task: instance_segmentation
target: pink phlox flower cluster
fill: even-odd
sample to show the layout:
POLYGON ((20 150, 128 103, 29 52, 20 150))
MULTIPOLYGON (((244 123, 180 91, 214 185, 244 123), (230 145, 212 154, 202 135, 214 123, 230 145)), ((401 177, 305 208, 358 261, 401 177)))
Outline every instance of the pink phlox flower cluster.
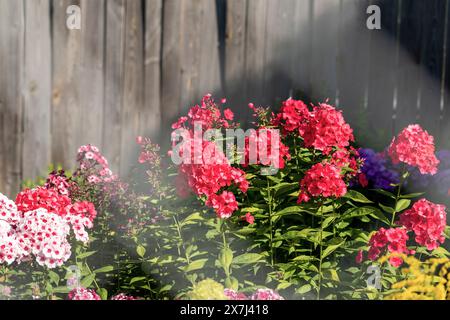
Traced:
POLYGON ((4 195, 0 193, 0 221, 5 221, 10 224, 15 224, 19 221, 20 217, 20 215, 18 212, 17 206, 15 202, 11 200, 4 195))
POLYGON ((48 211, 62 216, 66 214, 66 207, 71 204, 71 200, 68 196, 59 194, 58 190, 52 189, 48 189, 44 187, 37 187, 33 189, 27 189, 22 191, 17 195, 16 199, 17 209, 22 212, 30 211, 42 208, 46 209, 48 211))
POLYGON ((127 295, 123 293, 120 293, 114 296, 112 296, 110 300, 139 300, 139 298, 127 295))
MULTIPOLYGON (((239 188, 241 192, 246 192, 249 185, 242 170, 235 168, 230 165, 228 160, 221 150, 219 150, 214 142, 207 141, 203 141, 200 152, 191 151, 189 161, 186 161, 179 166, 179 177, 177 180, 177 187, 180 196, 186 196, 186 183, 193 192, 198 196, 206 196, 207 200, 206 205, 214 208, 217 215, 222 218, 230 217, 233 212, 237 210, 237 202, 233 193, 228 191, 219 192, 224 188, 235 185, 239 188)), ((190 145, 188 141, 188 148, 193 148, 194 141, 190 145)))
POLYGON ((297 203, 308 202, 313 197, 322 197, 326 198, 330 197, 334 197, 338 198, 344 196, 347 192, 347 186, 343 179, 340 168, 335 165, 326 162, 324 163, 318 163, 314 165, 308 170, 303 178, 300 182, 300 191, 297 203))
POLYGON ((231 123, 234 117, 233 112, 229 109, 224 110, 223 117, 220 109, 215 102, 210 93, 203 97, 200 105, 196 105, 189 110, 187 117, 180 117, 178 121, 172 124, 172 129, 187 128, 193 129, 195 125, 200 125, 203 130, 215 128, 219 129, 222 128, 230 128, 235 126, 235 124, 231 123))
POLYGON ((245 137, 245 152, 244 150, 245 161, 243 165, 245 168, 249 164, 257 164, 267 166, 271 166, 278 169, 283 169, 285 166, 285 162, 291 159, 288 146, 284 145, 279 134, 275 130, 261 127, 256 130, 251 132, 249 136, 245 137))
POLYGON ((66 196, 70 196, 70 190, 73 184, 69 180, 62 169, 58 171, 54 171, 50 173, 44 186, 45 187, 43 188, 56 190, 60 195, 66 196))
POLYGON ((443 234, 446 226, 446 209, 444 205, 435 204, 425 199, 420 199, 408 210, 407 210, 400 215, 400 224, 404 226, 407 230, 415 232, 415 241, 420 245, 427 247, 428 250, 433 250, 439 247, 440 244, 444 242, 445 239, 443 234))
POLYGON ((280 110, 276 116, 272 119, 272 123, 274 126, 281 127, 284 135, 295 132, 299 132, 302 136, 304 134, 305 126, 309 118, 310 114, 308 108, 304 102, 299 100, 289 99, 282 103, 280 110))
POLYGON ((315 107, 311 113, 307 123, 304 127, 302 136, 306 147, 313 147, 327 155, 332 151, 333 147, 336 147, 342 149, 348 147, 351 141, 354 141, 353 131, 350 126, 350 125, 345 122, 342 112, 327 104, 322 103, 315 107))
MULTIPOLYGON (((381 228, 374 234, 373 234, 369 241, 369 247, 368 258, 373 261, 379 258, 381 254, 383 254, 387 251, 391 253, 399 253, 412 254, 415 252, 408 249, 406 243, 408 239, 407 230, 404 228, 391 228, 389 229, 381 228)), ((403 262, 402 258, 396 257, 391 257, 389 261, 391 265, 395 267, 399 267, 403 262)))
POLYGON ((255 293, 250 297, 250 300, 284 300, 284 298, 278 294, 278 293, 271 289, 265 288, 260 288, 262 289, 257 289, 255 293))
POLYGON ((249 298, 243 293, 238 292, 232 289, 230 289, 226 288, 225 290, 224 288, 224 293, 226 297, 230 300, 249 300, 249 298))
POLYGON ((275 291, 271 289, 267 288, 262 288, 258 289, 249 297, 247 296, 243 293, 238 292, 232 289, 226 289, 224 290, 224 294, 226 295, 229 300, 283 300, 285 299, 281 296, 275 291))
POLYGON ((112 173, 107 160, 100 152, 98 148, 92 145, 85 145, 80 147, 78 151, 77 160, 79 164, 79 169, 84 172, 90 172, 87 178, 89 183, 95 184, 104 183, 109 183, 118 180, 118 176, 112 173))
POLYGON ((69 300, 101 300, 100 296, 93 290, 80 287, 76 288, 69 292, 68 297, 69 300))
POLYGON ((433 174, 437 173, 439 162, 435 154, 434 138, 426 131, 421 128, 420 125, 409 125, 407 128, 403 129, 397 137, 394 137, 389 147, 388 152, 394 164, 402 162, 414 167, 418 167, 420 172, 423 174, 433 174))

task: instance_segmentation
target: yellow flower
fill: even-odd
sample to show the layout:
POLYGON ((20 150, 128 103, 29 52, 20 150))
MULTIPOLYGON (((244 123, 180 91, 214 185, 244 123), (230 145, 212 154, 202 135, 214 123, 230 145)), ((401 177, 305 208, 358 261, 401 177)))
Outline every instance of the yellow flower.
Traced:
POLYGON ((224 287, 219 283, 211 279, 205 279, 205 280, 198 282, 194 287, 192 291, 187 294, 188 299, 193 300, 228 300, 224 292, 224 287))
POLYGON ((408 256, 401 254, 393 254, 381 258, 380 261, 382 263, 386 262, 390 257, 395 256, 402 258, 409 267, 402 269, 402 273, 408 278, 397 282, 392 285, 392 289, 400 290, 387 296, 384 299, 393 300, 450 300, 450 272, 450 260, 446 258, 432 258, 422 262, 412 256, 408 256))

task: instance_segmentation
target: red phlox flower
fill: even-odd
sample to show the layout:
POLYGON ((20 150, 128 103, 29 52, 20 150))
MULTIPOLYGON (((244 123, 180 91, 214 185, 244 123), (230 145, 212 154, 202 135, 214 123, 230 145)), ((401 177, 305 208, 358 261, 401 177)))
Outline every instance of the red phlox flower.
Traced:
POLYGON ((428 250, 436 249, 445 239, 443 235, 446 225, 446 209, 444 205, 435 204, 425 199, 420 199, 408 210, 407 210, 400 215, 400 224, 404 226, 408 230, 413 231, 415 235, 415 241, 420 245, 427 247, 428 250))
POLYGON ((312 166, 306 173, 304 177, 300 182, 300 194, 297 202, 300 203, 309 201, 311 197, 334 197, 338 198, 344 196, 347 192, 347 187, 343 179, 340 168, 332 164, 324 162, 326 163, 318 163, 312 166))
MULTIPOLYGON (((407 230, 404 228, 391 228, 389 229, 381 228, 373 235, 369 241, 369 246, 370 246, 368 254, 369 259, 373 261, 377 259, 383 252, 387 251, 391 253, 403 253, 408 254, 413 253, 407 248, 406 243, 408 239, 407 230)), ((390 257, 390 263, 395 267, 400 266, 403 262, 401 258, 395 257, 390 257)))
POLYGON ((423 174, 430 174, 434 175, 438 169, 439 161, 435 154, 434 138, 426 131, 421 128, 420 125, 409 125, 407 128, 403 129, 397 137, 394 137, 389 147, 388 152, 394 164, 398 164, 400 161, 414 167, 418 167, 420 172, 423 174))
POLYGON ((319 104, 319 106, 314 108, 310 115, 307 123, 304 127, 303 132, 304 143, 307 148, 312 147, 323 152, 326 155, 330 153, 333 147, 341 148, 342 149, 348 147, 351 141, 354 141, 353 131, 349 125, 345 121, 341 111, 336 110, 335 108, 327 104, 319 104))
POLYGON ((298 131, 302 135, 304 134, 305 126, 309 118, 310 113, 306 105, 303 101, 291 99, 288 99, 282 103, 280 110, 276 116, 272 120, 272 125, 282 128, 282 132, 284 135, 298 131))

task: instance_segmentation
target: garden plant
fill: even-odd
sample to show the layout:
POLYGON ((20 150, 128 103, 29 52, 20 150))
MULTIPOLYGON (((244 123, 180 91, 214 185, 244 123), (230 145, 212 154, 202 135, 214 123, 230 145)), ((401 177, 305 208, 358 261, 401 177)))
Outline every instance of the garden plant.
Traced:
POLYGON ((136 156, 136 166, 129 178, 123 178, 114 173, 99 149, 92 145, 80 146, 77 155, 77 168, 69 173, 60 169, 52 170, 46 178, 27 182, 13 201, 0 193, 0 299, 136 300, 194 299, 249 300, 318 299, 447 299, 450 295, 447 273, 450 263, 446 244, 449 234, 445 207, 450 190, 450 151, 436 152, 434 138, 421 126, 412 124, 403 129, 384 150, 376 151, 362 147, 341 112, 327 102, 309 106, 300 100, 289 99, 273 110, 248 104, 254 116, 251 128, 240 128, 225 100, 216 102, 211 95, 207 95, 174 123, 170 150, 162 150, 148 138, 136 137, 141 150, 136 156))

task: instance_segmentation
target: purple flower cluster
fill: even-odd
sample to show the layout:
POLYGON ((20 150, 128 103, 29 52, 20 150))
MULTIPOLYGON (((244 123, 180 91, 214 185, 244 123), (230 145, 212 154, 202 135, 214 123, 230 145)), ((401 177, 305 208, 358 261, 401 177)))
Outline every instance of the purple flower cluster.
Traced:
POLYGON ((370 185, 371 185, 375 188, 378 188, 386 190, 393 190, 392 184, 396 184, 399 183, 399 174, 393 167, 391 163, 382 153, 378 153, 371 149, 366 149, 360 148, 359 153, 361 158, 364 159, 364 163, 361 169, 362 172, 366 177, 370 185))
MULTIPOLYGON (((399 183, 401 168, 399 165, 394 165, 384 153, 378 153, 371 149, 359 149, 360 157, 364 159, 364 163, 361 170, 366 177, 370 185, 375 188, 379 188, 392 191, 393 187, 390 185, 399 183)), ((442 150, 436 153, 436 155, 440 162, 436 175, 425 174, 421 174, 418 169, 409 166, 408 170, 410 174, 405 184, 406 188, 411 192, 418 192, 434 190, 439 194, 445 196, 450 195, 450 150, 442 150)))

